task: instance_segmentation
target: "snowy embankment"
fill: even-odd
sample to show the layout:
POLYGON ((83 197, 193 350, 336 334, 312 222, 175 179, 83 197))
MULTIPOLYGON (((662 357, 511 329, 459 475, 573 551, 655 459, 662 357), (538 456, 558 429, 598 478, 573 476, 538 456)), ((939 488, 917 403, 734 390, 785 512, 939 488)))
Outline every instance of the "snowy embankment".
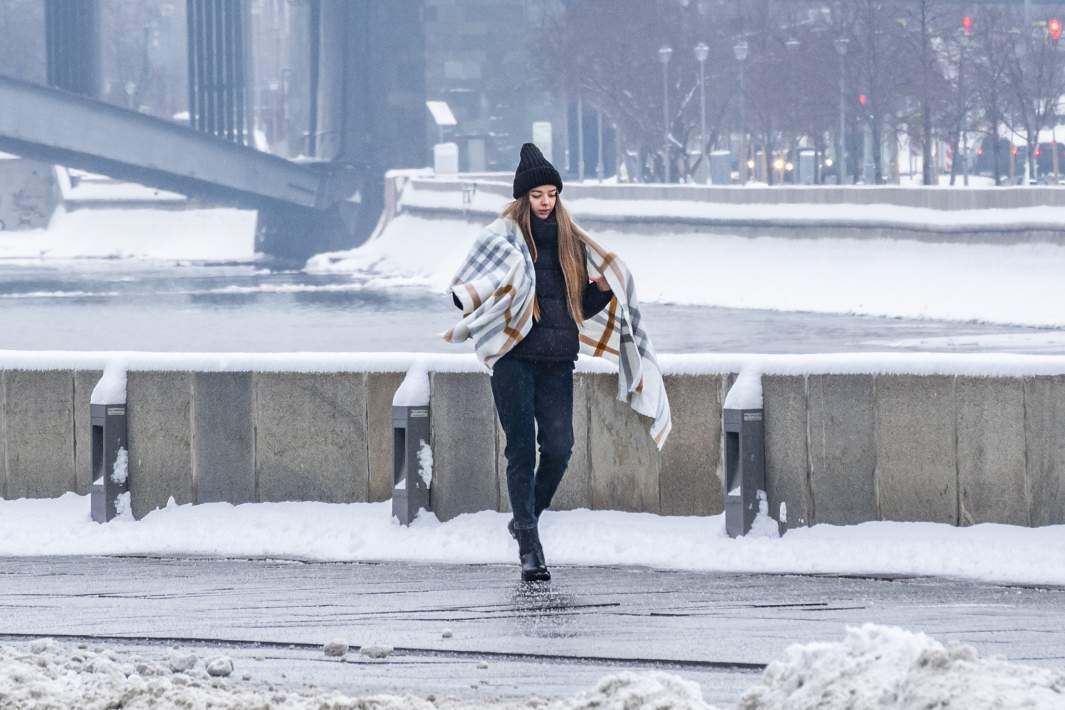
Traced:
MULTIPOLYGON (((580 510, 547 512, 541 523, 541 534, 552 565, 637 565, 664 569, 760 573, 930 575, 1005 583, 1065 585, 1065 525, 1030 528, 993 524, 960 527, 930 523, 873 522, 850 526, 819 525, 794 529, 784 535, 733 539, 725 534, 723 515, 704 517, 670 517, 644 513, 580 510)), ((339 504, 308 502, 179 505, 173 503, 136 521, 125 517, 103 525, 91 521, 89 498, 70 493, 56 499, 0 500, 0 556, 148 554, 178 556, 197 555, 302 559, 318 561, 417 561, 465 564, 514 564, 517 547, 505 532, 507 514, 487 511, 463 515, 443 523, 423 513, 409 529, 393 521, 390 502, 339 504)))
MULTIPOLYGON (((807 239, 753 238, 661 231, 648 228, 646 233, 637 234, 598 229, 592 236, 621 257, 634 272, 641 302, 983 322, 1047 327, 1065 325, 1065 311, 1058 305, 1065 301, 1065 247, 1045 243, 1020 245, 956 244, 880 239, 807 239)), ((443 292, 487 217, 467 221, 458 216, 423 217, 404 213, 395 218, 377 238, 354 250, 322 254, 312 258, 305 267, 309 272, 371 274, 399 284, 443 292)), ((980 210, 987 219, 1020 219, 1022 210, 980 210)), ((957 212, 919 211, 935 213, 938 219, 964 219, 957 212)), ((881 205, 854 207, 868 216, 875 216, 881 205)), ((1055 229, 1065 220, 1065 211, 1053 209, 1055 229)), ((570 205, 579 219, 580 200, 570 205)))
MULTIPOLYGON (((177 647, 161 660, 110 649, 38 639, 28 644, 0 647, 0 706, 14 710, 47 707, 147 707, 168 708, 213 707, 342 708, 384 710, 449 708, 454 709, 627 710, 639 708, 669 708, 673 710, 713 710, 695 683, 665 672, 625 672, 603 677, 594 687, 567 698, 475 700, 406 694, 380 694, 354 697, 313 687, 285 688, 254 679, 228 657, 218 656, 203 661, 177 647)), ((1019 707, 1050 710, 1065 704, 1065 673, 1013 663, 997 657, 982 658, 971 646, 954 643, 944 645, 922 634, 895 628, 868 624, 847 629, 844 641, 791 645, 739 699, 739 710, 839 710, 857 708, 895 708, 901 710, 955 707, 977 710, 1019 707)), ((342 653, 322 662, 346 663, 342 653)))
POLYGON ((235 260, 247 261, 255 258, 254 244, 255 212, 228 208, 174 210, 94 208, 69 212, 59 209, 46 230, 0 231, 0 259, 142 258, 147 259, 204 261, 235 260))

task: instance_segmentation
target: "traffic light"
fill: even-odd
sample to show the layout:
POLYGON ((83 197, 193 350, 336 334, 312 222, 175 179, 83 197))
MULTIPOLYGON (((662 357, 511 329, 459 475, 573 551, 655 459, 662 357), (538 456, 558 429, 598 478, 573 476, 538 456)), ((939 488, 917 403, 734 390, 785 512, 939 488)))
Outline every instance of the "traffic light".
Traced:
POLYGON ((967 15, 962 18, 962 24, 963 30, 966 35, 971 35, 973 27, 973 17, 967 15))
POLYGON ((865 107, 867 102, 867 98, 866 94, 862 93, 864 94, 859 94, 859 104, 863 107, 865 107))
POLYGON ((1052 18, 1047 21, 1047 30, 1049 35, 1054 42, 1057 42, 1062 37, 1062 25, 1060 20, 1056 18, 1052 18))

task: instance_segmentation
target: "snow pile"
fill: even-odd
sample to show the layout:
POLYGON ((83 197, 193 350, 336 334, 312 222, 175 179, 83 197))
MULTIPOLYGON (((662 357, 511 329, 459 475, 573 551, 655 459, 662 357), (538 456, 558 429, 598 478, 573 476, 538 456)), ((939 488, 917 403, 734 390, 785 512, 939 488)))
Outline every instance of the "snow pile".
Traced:
POLYGON ((593 690, 578 693, 574 698, 555 702, 548 706, 552 710, 633 710, 638 709, 701 710, 715 710, 703 700, 701 689, 697 684, 670 673, 660 672, 623 672, 602 678, 593 690))
POLYGON ((1024 707, 1050 710, 1065 707, 1065 673, 1011 663, 999 657, 980 658, 973 647, 953 642, 945 646, 923 634, 892 627, 866 624, 859 628, 849 627, 843 642, 796 645, 787 648, 784 659, 770 663, 763 676, 762 684, 745 692, 739 705, 742 710, 841 710, 855 708, 891 708, 899 710, 954 707, 975 710, 1024 707))
POLYGON ((104 648, 95 649, 63 647, 51 640, 42 639, 33 642, 27 652, 11 646, 0 646, 0 706, 6 710, 36 710, 40 708, 92 708, 149 707, 165 709, 190 708, 253 708, 275 707, 296 710, 316 710, 323 707, 380 710, 428 709, 435 707, 425 700, 414 696, 382 695, 352 698, 334 691, 321 692, 310 689, 281 689, 266 684, 230 680, 226 678, 233 670, 233 661, 226 657, 214 657, 200 668, 194 656, 182 656, 178 664, 162 663, 104 648))
POLYGON ((776 538, 780 537, 780 527, 777 521, 772 519, 769 513, 767 494, 763 489, 756 492, 758 503, 758 511, 752 523, 748 536, 754 538, 776 538))
POLYGON ((420 439, 420 447, 418 452, 419 474, 426 488, 430 488, 431 486, 433 471, 433 456, 431 446, 425 441, 420 439))
MULTIPOLYGON (((1030 528, 995 523, 960 527, 936 523, 872 522, 848 526, 821 525, 794 528, 781 538, 728 538, 723 515, 683 517, 613 511, 546 511, 540 522, 540 537, 555 564, 643 566, 665 569, 762 573, 927 575, 1019 584, 1065 584, 1065 525, 1030 528)), ((89 497, 69 493, 57 499, 0 500, 0 556, 95 555, 197 555, 337 561, 413 561, 458 564, 513 564, 512 541, 505 529, 510 514, 488 511, 462 515, 443 523, 431 515, 421 515, 408 527, 392 524, 391 502, 338 504, 312 502, 171 504, 136 521, 100 525, 91 520, 89 497)))
POLYGON ((195 209, 178 211, 153 209, 115 209, 82 210, 67 212, 60 210, 54 215, 47 229, 0 233, 0 258, 138 258, 172 260, 249 260, 255 258, 254 237, 256 212, 232 209, 195 209))

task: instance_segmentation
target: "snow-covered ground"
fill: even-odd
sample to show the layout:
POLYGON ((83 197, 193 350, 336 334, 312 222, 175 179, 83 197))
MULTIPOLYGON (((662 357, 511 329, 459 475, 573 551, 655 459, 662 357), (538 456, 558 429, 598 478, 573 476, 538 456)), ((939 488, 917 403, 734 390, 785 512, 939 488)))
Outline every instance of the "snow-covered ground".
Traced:
POLYGON ((48 228, 43 230, 0 232, 0 259, 50 259, 105 258, 178 260, 249 260, 255 257, 254 246, 255 211, 223 208, 182 210, 136 209, 90 209, 67 212, 61 210, 54 215, 48 228))
MULTIPOLYGON (((892 240, 801 240, 659 233, 638 235, 604 231, 592 235, 627 262, 635 276, 640 300, 649 302, 824 313, 837 313, 1043 326, 1065 326, 1065 312, 1059 307, 1065 300, 1065 247, 1048 244, 1010 245, 965 245, 892 240)), ((426 218, 404 213, 392 221, 380 237, 354 250, 319 255, 308 262, 307 270, 322 273, 373 273, 388 277, 394 282, 443 292, 477 234, 478 227, 460 219, 426 218)))
MULTIPOLYGON (((1030 528, 992 524, 963 527, 929 523, 872 522, 853 526, 820 525, 794 529, 779 538, 774 534, 732 539, 725 534, 723 515, 707 517, 671 517, 642 513, 579 510, 547 512, 541 522, 541 533, 550 563, 561 565, 633 565, 669 569, 735 572, 930 575, 988 581, 1033 584, 1065 584, 1065 525, 1030 528)), ((123 517, 103 526, 91 521, 88 497, 69 493, 57 499, 0 500, 0 556, 149 554, 154 555, 202 555, 301 559, 321 561, 419 561, 512 564, 517 550, 504 528, 509 515, 490 511, 463 515, 445 523, 423 513, 409 529, 393 522, 390 502, 342 504, 307 502, 241 504, 168 505, 136 521, 123 517)))
MULTIPOLYGON (((451 708, 457 709, 634 710, 646 708, 678 710, 714 710, 695 683, 665 672, 626 672, 605 676, 593 687, 566 698, 501 698, 494 700, 465 700, 449 697, 386 694, 353 696, 318 688, 285 688, 251 678, 231 657, 220 655, 204 658, 179 647, 143 656, 98 645, 66 643, 44 637, 25 644, 0 646, 0 706, 14 710, 69 707, 244 708, 255 707, 384 710, 451 708)), ((955 643, 943 644, 922 634, 894 627, 867 624, 848 628, 842 641, 793 645, 766 669, 759 682, 743 694, 737 707, 743 710, 835 710, 877 708, 911 710, 954 707, 976 710, 1025 707, 1035 710, 1051 710, 1065 705, 1065 672, 1013 663, 997 657, 982 657, 970 646, 955 643)), ((323 654, 323 662, 346 663, 345 655, 323 654)), ((375 662, 390 663, 387 655, 375 662)))

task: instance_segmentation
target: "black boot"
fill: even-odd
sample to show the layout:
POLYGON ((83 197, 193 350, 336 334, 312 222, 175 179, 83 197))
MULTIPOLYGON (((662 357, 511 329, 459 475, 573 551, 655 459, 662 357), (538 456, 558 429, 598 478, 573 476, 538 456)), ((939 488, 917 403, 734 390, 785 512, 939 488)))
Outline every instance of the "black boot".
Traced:
POLYGON ((516 537, 519 545, 519 558, 522 568, 522 580, 527 582, 532 581, 549 581, 551 577, 545 563, 544 556, 536 528, 522 529, 515 528, 516 537))
POLYGON ((507 523, 507 528, 508 532, 513 539, 517 540, 517 535, 516 530, 514 526, 514 520, 513 518, 507 523))

